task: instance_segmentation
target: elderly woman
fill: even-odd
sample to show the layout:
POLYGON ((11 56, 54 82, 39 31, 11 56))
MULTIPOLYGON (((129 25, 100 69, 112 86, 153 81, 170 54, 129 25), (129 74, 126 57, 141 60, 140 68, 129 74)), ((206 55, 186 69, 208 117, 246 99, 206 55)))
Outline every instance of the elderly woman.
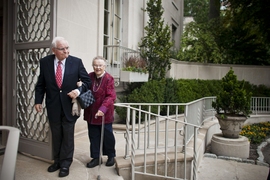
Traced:
POLYGON ((107 155, 108 159, 105 166, 113 166, 115 162, 114 158, 115 156, 115 138, 113 133, 112 124, 114 120, 114 102, 116 99, 116 93, 114 87, 114 78, 110 74, 105 71, 106 61, 102 56, 98 56, 93 59, 92 63, 94 72, 89 73, 90 78, 92 81, 91 89, 95 98, 95 102, 89 107, 84 110, 84 120, 86 120, 88 125, 88 134, 90 142, 90 155, 92 159, 86 166, 89 168, 92 168, 99 165, 100 147, 101 136, 102 118, 104 118, 104 128, 103 155, 107 155))

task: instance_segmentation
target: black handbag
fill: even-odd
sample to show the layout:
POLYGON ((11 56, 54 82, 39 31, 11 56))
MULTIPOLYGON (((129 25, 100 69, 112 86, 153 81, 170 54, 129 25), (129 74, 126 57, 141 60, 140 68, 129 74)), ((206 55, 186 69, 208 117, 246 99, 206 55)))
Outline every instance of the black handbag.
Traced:
POLYGON ((84 109, 88 107, 95 102, 94 96, 93 95, 91 91, 92 90, 87 90, 87 91, 82 93, 77 97, 77 101, 78 101, 82 109, 84 109))

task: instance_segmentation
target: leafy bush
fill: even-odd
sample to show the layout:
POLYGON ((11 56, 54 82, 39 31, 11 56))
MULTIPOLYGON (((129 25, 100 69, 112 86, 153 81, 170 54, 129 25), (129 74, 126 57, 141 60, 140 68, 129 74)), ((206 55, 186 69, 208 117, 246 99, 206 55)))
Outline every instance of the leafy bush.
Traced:
MULTIPOLYGON (((164 103, 176 103, 180 102, 178 101, 178 97, 176 95, 178 91, 177 81, 176 81, 171 78, 167 78, 165 83, 164 98, 164 103)), ((173 107, 170 107, 170 111, 169 114, 175 113, 175 106, 171 106, 173 107)), ((161 112, 162 115, 167 115, 167 109, 165 108, 163 108, 161 112)), ((180 112, 180 107, 179 110, 180 112)))
MULTIPOLYGON (((153 80, 148 82, 134 83, 127 84, 125 87, 125 91, 119 95, 118 93, 118 98, 121 103, 184 103, 192 101, 200 98, 212 96, 216 96, 221 90, 221 80, 203 80, 189 79, 191 80, 181 79, 175 80, 171 78, 160 80, 153 80)), ((256 97, 256 92, 260 92, 258 97, 262 97, 269 96, 270 89, 265 86, 260 85, 260 86, 253 85, 245 81, 243 88, 248 92, 252 92, 256 97)), ((123 123, 125 123, 127 114, 126 113, 126 108, 116 107, 116 111, 123 123)), ((167 110, 164 106, 161 110, 161 115, 166 115, 167 110)), ((183 114, 184 108, 179 106, 178 112, 183 114)), ((176 109, 170 108, 170 114, 175 112, 176 109)), ((157 107, 153 107, 155 112, 157 112, 157 107)), ((147 107, 143 107, 144 109, 147 107)))
MULTIPOLYGON (((148 82, 143 84, 140 88, 135 88, 129 95, 120 97, 119 99, 121 100, 121 99, 129 103, 157 103, 164 102, 164 94, 165 80, 159 80, 161 81, 153 80, 152 81, 148 81, 148 82)), ((123 122, 126 118, 126 108, 121 108, 117 107, 116 110, 116 111, 123 122)), ((151 110, 152 110, 153 113, 157 113, 159 111, 158 110, 157 106, 153 106, 151 110)), ((142 106, 142 109, 147 111, 148 110, 147 107, 149 106, 142 106)))
POLYGON ((191 85, 194 83, 193 80, 181 80, 183 81, 178 81, 177 84, 178 88, 177 95, 178 102, 183 103, 189 102, 196 99, 198 97, 195 88, 194 90, 194 85, 191 85))
POLYGON ((270 91, 268 87, 264 85, 260 85, 256 87, 255 92, 253 92, 253 96, 256 97, 270 97, 270 91))
POLYGON ((235 72, 231 68, 226 75, 222 78, 221 83, 221 87, 222 87, 221 91, 217 94, 216 101, 212 103, 212 107, 216 110, 217 114, 232 115, 242 115, 247 116, 251 113, 250 108, 251 97, 251 93, 247 92, 246 93, 246 89, 244 89, 244 81, 241 82, 237 80, 237 76, 233 73, 235 72))

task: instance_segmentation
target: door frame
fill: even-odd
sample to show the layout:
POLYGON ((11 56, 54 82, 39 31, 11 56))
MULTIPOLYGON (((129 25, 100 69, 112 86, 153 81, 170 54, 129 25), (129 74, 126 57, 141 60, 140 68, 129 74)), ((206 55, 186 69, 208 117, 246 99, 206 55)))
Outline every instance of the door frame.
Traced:
MULTIPOLYGON (((3 51, 2 62, 2 113, 2 125, 9 126, 17 127, 16 122, 17 113, 16 106, 16 51, 25 48, 35 48, 46 47, 50 47, 51 41, 55 34, 56 14, 56 8, 57 0, 50 0, 51 9, 50 18, 50 40, 41 42, 25 43, 17 44, 15 42, 16 24, 16 8, 17 0, 13 1, 7 0, 1 0, 3 3, 3 46, 2 53, 3 51)), ((51 133, 49 132, 49 137, 47 143, 40 142, 32 139, 28 139, 24 137, 20 136, 19 145, 19 151, 24 153, 42 158, 51 160, 53 159, 52 146, 52 142, 51 133)), ((6 144, 7 140, 7 133, 3 132, 2 137, 2 144, 6 144)))

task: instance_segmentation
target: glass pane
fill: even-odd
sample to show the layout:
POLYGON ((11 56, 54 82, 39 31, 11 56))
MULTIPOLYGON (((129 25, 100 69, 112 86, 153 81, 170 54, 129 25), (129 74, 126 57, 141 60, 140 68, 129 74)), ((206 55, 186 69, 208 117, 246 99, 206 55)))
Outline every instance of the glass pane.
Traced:
POLYGON ((120 29, 121 25, 120 27, 121 20, 116 16, 115 15, 114 26, 114 38, 116 39, 120 39, 120 29))
POLYGON ((104 34, 106 35, 110 35, 108 34, 109 32, 109 12, 105 11, 104 14, 104 34))

